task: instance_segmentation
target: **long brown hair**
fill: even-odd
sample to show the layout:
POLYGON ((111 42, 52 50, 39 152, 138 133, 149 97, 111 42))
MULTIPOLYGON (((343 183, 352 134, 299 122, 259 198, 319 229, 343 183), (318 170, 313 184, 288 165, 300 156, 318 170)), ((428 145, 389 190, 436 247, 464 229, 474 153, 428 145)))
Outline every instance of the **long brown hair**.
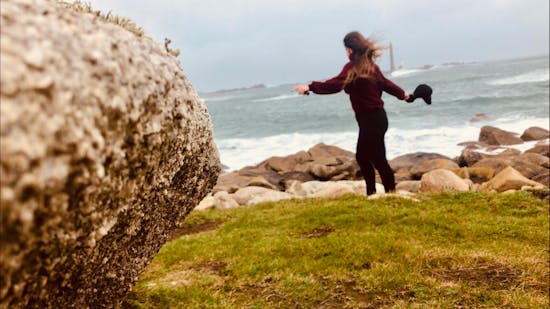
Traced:
POLYGON ((350 58, 353 64, 353 68, 348 71, 344 84, 347 85, 358 78, 363 78, 370 79, 376 67, 375 61, 381 54, 382 48, 378 46, 374 40, 370 38, 365 38, 362 34, 357 31, 354 31, 349 33, 345 36, 343 41, 345 46, 351 49, 352 52, 350 58))

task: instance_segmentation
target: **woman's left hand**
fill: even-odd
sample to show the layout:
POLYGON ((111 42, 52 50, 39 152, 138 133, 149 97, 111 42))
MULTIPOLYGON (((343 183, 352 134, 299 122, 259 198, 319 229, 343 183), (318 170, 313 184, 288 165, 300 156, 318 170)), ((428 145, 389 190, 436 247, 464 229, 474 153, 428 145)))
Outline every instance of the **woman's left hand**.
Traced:
POLYGON ((297 93, 302 95, 309 91, 309 85, 305 84, 300 84, 302 85, 297 85, 293 87, 293 91, 297 92, 297 93))

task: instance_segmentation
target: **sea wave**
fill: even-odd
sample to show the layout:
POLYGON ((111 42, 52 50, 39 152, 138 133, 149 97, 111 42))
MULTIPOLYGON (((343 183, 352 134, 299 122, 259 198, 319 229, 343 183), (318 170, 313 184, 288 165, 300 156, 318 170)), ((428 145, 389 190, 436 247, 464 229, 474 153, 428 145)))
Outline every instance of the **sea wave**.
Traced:
POLYGON ((393 77, 397 77, 406 76, 419 73, 423 71, 427 71, 424 69, 400 69, 392 72, 389 74, 393 77))
POLYGON ((297 94, 283 94, 285 95, 280 95, 272 97, 265 98, 252 100, 252 102, 262 102, 277 101, 289 99, 298 98, 301 96, 297 94))
MULTIPOLYGON (((450 127, 445 126, 429 129, 412 129, 390 128, 386 135, 386 151, 389 159, 405 154, 417 152, 430 152, 442 154, 452 158, 459 155, 463 148, 459 143, 469 141, 477 141, 481 126, 489 125, 520 134, 526 129, 533 126, 548 128, 549 118, 534 118, 528 119, 511 116, 481 123, 466 123, 462 126, 450 127)), ((336 146, 354 152, 356 146, 357 132, 327 132, 325 133, 299 133, 283 134, 259 138, 242 138, 222 139, 216 141, 219 149, 222 163, 232 170, 236 170, 249 165, 254 165, 272 156, 286 156, 300 151, 304 151, 319 143, 323 143, 336 146)), ((523 151, 533 145, 526 143, 514 147, 523 151)))
POLYGON ((487 83, 493 85, 509 85, 527 83, 535 83, 549 81, 549 69, 538 69, 529 72, 509 77, 492 80, 487 83))

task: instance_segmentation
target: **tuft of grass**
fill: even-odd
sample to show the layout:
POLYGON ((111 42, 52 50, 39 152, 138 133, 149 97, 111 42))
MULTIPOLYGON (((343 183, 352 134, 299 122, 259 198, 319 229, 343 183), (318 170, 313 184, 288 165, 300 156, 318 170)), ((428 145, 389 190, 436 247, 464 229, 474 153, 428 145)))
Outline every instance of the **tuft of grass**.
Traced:
POLYGON ((523 192, 508 195, 469 192, 422 195, 419 202, 391 197, 370 201, 360 195, 330 199, 290 200, 236 209, 192 212, 181 228, 187 232, 165 244, 134 288, 124 306, 134 308, 318 308, 487 307, 548 308, 548 246, 549 242, 548 203, 523 192))
POLYGON ((106 13, 102 13, 101 11, 93 9, 90 3, 80 1, 68 2, 61 0, 57 0, 58 3, 67 8, 73 9, 75 11, 79 13, 91 14, 102 20, 122 27, 140 37, 144 37, 144 32, 142 28, 136 25, 133 21, 128 18, 118 16, 114 15, 110 12, 106 13))
MULTIPOLYGON (((113 15, 111 11, 103 13, 99 10, 94 10, 90 3, 77 0, 72 2, 68 2, 64 0, 52 0, 67 8, 69 8, 79 13, 87 14, 91 14, 103 21, 119 26, 129 31, 134 34, 138 37, 144 37, 145 33, 143 29, 135 24, 131 19, 124 17, 113 15)), ((171 42, 170 38, 165 38, 164 46, 167 53, 177 58, 181 53, 179 49, 173 49, 168 46, 171 42)))

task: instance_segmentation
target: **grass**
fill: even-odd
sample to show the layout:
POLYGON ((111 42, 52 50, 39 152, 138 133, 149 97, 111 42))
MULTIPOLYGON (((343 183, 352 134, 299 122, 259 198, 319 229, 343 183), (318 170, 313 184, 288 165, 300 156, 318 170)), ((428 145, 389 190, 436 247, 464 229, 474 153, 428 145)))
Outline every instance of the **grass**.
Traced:
POLYGON ((110 23, 120 26, 131 32, 139 37, 143 37, 144 33, 143 29, 138 26, 132 21, 128 18, 122 17, 115 15, 110 12, 106 13, 102 13, 101 11, 93 9, 90 3, 79 1, 68 2, 64 0, 57 0, 58 3, 67 8, 73 9, 75 11, 79 13, 91 14, 104 21, 110 23))
POLYGON ((420 202, 396 198, 387 198, 371 201, 359 196, 346 196, 334 199, 293 200, 262 204, 254 207, 200 212, 192 212, 173 240, 163 247, 140 279, 125 303, 125 307, 136 308, 382 308, 471 307, 548 308, 548 249, 549 239, 548 200, 541 200, 523 191, 509 195, 469 193, 449 193, 420 196, 420 202))
MULTIPOLYGON (((65 0, 54 0, 59 4, 66 8, 72 9, 74 11, 81 14, 90 14, 103 21, 109 23, 119 26, 125 29, 140 38, 145 37, 145 33, 143 29, 135 24, 131 19, 112 14, 112 12, 104 13, 99 10, 94 10, 90 3, 77 0, 72 2, 68 2, 65 0)), ((167 38, 165 38, 164 46, 167 53, 177 58, 180 54, 180 49, 173 49, 169 47, 171 40, 167 38)))

